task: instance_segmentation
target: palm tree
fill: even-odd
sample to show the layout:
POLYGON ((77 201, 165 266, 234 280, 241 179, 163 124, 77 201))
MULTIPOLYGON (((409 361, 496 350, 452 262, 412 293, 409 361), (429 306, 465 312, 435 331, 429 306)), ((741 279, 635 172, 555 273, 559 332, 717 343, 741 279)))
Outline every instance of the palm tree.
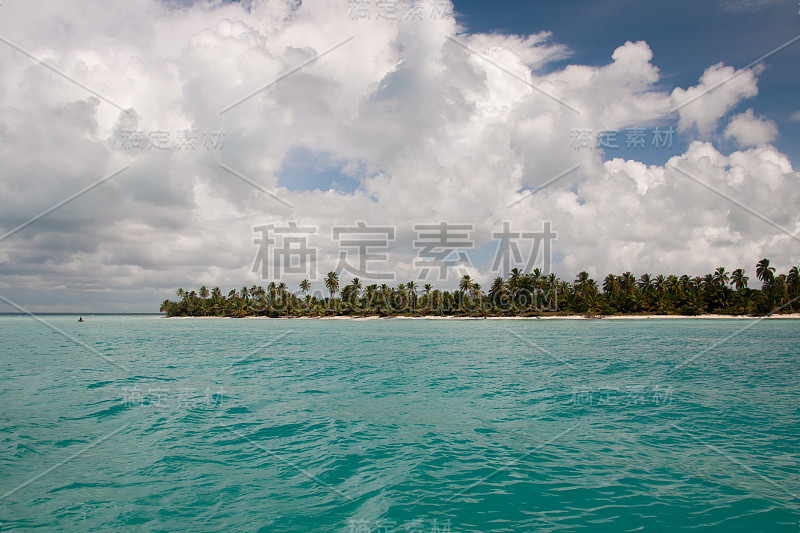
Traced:
POLYGON ((775 268, 770 266, 770 261, 765 258, 758 262, 756 270, 756 274, 758 279, 762 281, 765 286, 769 286, 773 280, 774 276, 775 268))
POLYGON ((498 298, 502 297, 505 290, 505 285, 503 277, 496 277, 493 281, 491 286, 489 290, 489 296, 493 304, 496 305, 498 304, 498 298))
POLYGON ((354 296, 354 290, 352 285, 347 285, 342 288, 340 295, 342 301, 352 303, 354 296))
POLYGON ((588 294, 598 294, 598 287, 597 282, 593 279, 590 278, 587 283, 585 289, 588 294))
POLYGON ((686 300, 686 304, 692 314, 698 314, 702 313, 703 309, 703 304, 701 299, 699 295, 695 292, 691 292, 686 300))
POLYGON ((636 280, 631 272, 626 272, 622 275, 621 284, 623 289, 625 293, 629 295, 633 293, 636 286, 636 280))
POLYGON ((459 310, 463 310, 464 302, 466 297, 469 293, 472 287, 473 283, 470 274, 466 274, 461 277, 458 285, 459 291, 454 295, 457 299, 459 310))
POLYGON ((581 271, 576 278, 575 282, 573 284, 576 293, 583 295, 585 294, 588 286, 590 279, 589 273, 585 271, 581 271))
POLYGON ((351 283, 345 288, 349 291, 345 297, 344 290, 342 294, 342 300, 350 302, 353 307, 357 306, 357 302, 360 296, 363 285, 361 281, 358 277, 354 277, 351 281, 351 283))
POLYGON ((546 288, 549 292, 548 296, 550 301, 554 303, 554 309, 558 310, 558 297, 559 293, 558 289, 559 285, 559 281, 557 277, 554 273, 550 273, 546 279, 546 288))
POLYGON ((645 273, 639 278, 638 286, 641 291, 645 293, 649 293, 652 289, 652 280, 649 274, 645 273))
POLYGON ((696 290, 700 289, 702 283, 702 279, 701 278, 696 276, 696 277, 690 279, 690 288, 696 290))
POLYGON ((286 303, 287 290, 288 288, 285 282, 280 282, 276 288, 281 309, 285 307, 286 303))
POLYGON ((691 283, 691 279, 688 275, 684 274, 679 279, 679 286, 682 292, 685 293, 689 290, 691 283))
POLYGON ((416 309, 416 305, 417 301, 416 300, 418 286, 413 280, 406 283, 406 287, 410 296, 411 305, 412 309, 416 309))
POLYGON ((665 292, 667 284, 667 278, 662 274, 658 274, 654 279, 653 286, 657 293, 661 293, 665 292))
POLYGON ((600 297, 597 291, 595 291, 588 295, 586 299, 587 313, 597 313, 600 309, 600 297))
POLYGON ((796 296, 799 291, 800 293, 800 269, 798 269, 798 266, 793 266, 789 271, 787 278, 787 283, 788 287, 792 294, 796 296))
POLYGON ((618 290, 619 286, 617 278, 614 274, 609 274, 604 278, 603 287, 603 292, 609 295, 613 295, 618 290))
POLYGON ((534 288, 538 288, 543 274, 540 268, 535 268, 531 275, 530 275, 532 282, 534 288))
POLYGON ((787 297, 789 299, 789 308, 794 311, 793 306, 794 301, 800 296, 800 269, 796 266, 790 267, 790 269, 785 281, 787 297))
POLYGON ((199 290, 199 297, 204 299, 209 297, 209 292, 208 288, 204 285, 202 286, 201 286, 199 290))
POLYGON ((176 294, 178 297, 182 299, 185 293, 184 289, 180 288, 178 290, 177 288, 176 294))
POLYGON ((260 301, 264 306, 266 303, 266 299, 267 294, 265 288, 262 286, 257 286, 256 289, 256 295, 260 301))
POLYGON ((426 309, 431 309, 431 296, 430 294, 433 289, 432 284, 427 283, 422 286, 425 292, 423 297, 424 307, 426 309))
POLYGON ((518 268, 515 268, 511 270, 507 283, 508 288, 512 296, 512 298, 516 296, 519 287, 521 276, 521 274, 518 268))
POLYGON ((482 295, 481 286, 478 282, 473 282, 471 286, 470 292, 473 297, 478 297, 482 295))
POLYGON ((211 309, 213 314, 216 315, 219 313, 220 303, 223 297, 221 290, 217 285, 211 291, 211 296, 212 304, 211 309))
POLYGON ((418 288, 418 285, 413 281, 409 281, 406 285, 406 287, 409 293, 413 296, 415 296, 418 288))
MULTIPOLYGON (((789 296, 787 280, 787 276, 785 274, 781 274, 774 278, 771 288, 772 288, 779 299, 779 305, 782 309, 789 301, 789 296)), ((791 303, 789 303, 790 308, 791 310, 791 303)))
POLYGON ((747 288, 749 278, 745 274, 745 269, 738 268, 732 272, 731 277, 731 282, 734 286, 737 291, 741 291, 747 288))
POLYGON ((679 278, 675 275, 669 275, 666 279, 665 288, 667 292, 673 295, 677 295, 679 293, 680 285, 679 278))
POLYGON ((478 282, 473 282, 471 286, 470 292, 470 296, 473 304, 477 304, 478 309, 482 309, 481 303, 483 294, 481 290, 481 286, 478 282))
POLYGON ((377 284, 372 284, 365 287, 365 294, 366 304, 368 308, 373 306, 376 294, 377 294, 378 288, 377 284))
POLYGON ((324 283, 330 294, 331 300, 333 299, 334 294, 339 291, 339 280, 338 275, 335 271, 330 271, 327 275, 324 283))
POLYGON ((351 284, 353 293, 353 297, 358 298, 362 289, 363 286, 361 281, 358 277, 354 277, 351 281, 351 284))
POLYGON ((311 287, 308 279, 304 279, 300 282, 300 286, 301 292, 305 294, 309 292, 311 287))
POLYGON ((718 267, 715 271, 713 275, 713 281, 720 287, 724 287, 728 285, 730 281, 729 275, 724 267, 718 267))

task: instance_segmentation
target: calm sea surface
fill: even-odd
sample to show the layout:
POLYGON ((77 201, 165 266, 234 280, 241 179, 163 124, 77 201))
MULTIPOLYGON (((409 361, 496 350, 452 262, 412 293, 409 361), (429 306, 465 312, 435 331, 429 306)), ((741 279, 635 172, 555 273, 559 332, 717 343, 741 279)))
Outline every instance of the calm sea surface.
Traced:
POLYGON ((800 531, 800 320, 640 320, 618 321, 168 319, 144 316, 90 316, 80 325, 74 316, 42 317, 62 334, 28 317, 0 316, 0 530, 87 531, 443 532, 608 531, 800 531))

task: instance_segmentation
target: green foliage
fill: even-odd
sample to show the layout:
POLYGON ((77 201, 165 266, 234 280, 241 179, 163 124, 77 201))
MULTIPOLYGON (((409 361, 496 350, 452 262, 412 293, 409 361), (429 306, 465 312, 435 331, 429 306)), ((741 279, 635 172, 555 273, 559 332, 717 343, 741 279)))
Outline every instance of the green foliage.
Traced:
POLYGON ((526 274, 514 268, 506 280, 500 276, 494 279, 487 294, 467 275, 462 277, 455 292, 441 291, 426 282, 420 295, 418 285, 413 281, 392 287, 385 284, 364 286, 357 277, 340 290, 339 276, 330 271, 323 282, 330 297, 312 295, 309 280, 300 282, 298 294, 291 293, 285 283, 270 282, 267 287, 255 286, 230 291, 226 298, 218 286, 209 291, 205 285, 197 291, 176 290, 178 301, 164 300, 160 310, 170 316, 205 316, 228 317, 263 316, 272 317, 365 316, 525 316, 581 314, 592 315, 632 314, 696 315, 710 313, 737 315, 758 315, 795 310, 800 294, 800 272, 796 265, 786 274, 776 275, 768 259, 761 259, 756 268, 756 275, 763 284, 761 289, 748 289, 749 279, 741 268, 729 273, 723 266, 702 277, 642 274, 638 279, 628 271, 620 275, 607 274, 600 288, 585 270, 579 273, 573 283, 562 281, 553 274, 543 275, 539 270, 526 274))

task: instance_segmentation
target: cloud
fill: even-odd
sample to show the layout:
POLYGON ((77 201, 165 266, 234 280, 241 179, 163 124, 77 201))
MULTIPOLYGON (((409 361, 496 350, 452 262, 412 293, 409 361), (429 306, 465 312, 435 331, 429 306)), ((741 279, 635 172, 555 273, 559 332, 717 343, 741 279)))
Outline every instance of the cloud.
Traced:
POLYGON ((672 103, 679 112, 678 132, 696 132, 702 138, 706 138, 717 129, 718 122, 723 117, 743 99, 758 95, 756 72, 750 69, 737 70, 719 63, 708 68, 703 74, 698 85, 686 89, 675 88, 672 93, 672 103))
POLYGON ((800 111, 797 111, 789 116, 789 118, 791 121, 800 122, 800 111))
MULTIPOLYGON (((13 49, 1 47, 0 180, 0 229, 8 231, 117 169, 130 168, 0 243, 1 292, 41 309, 153 310, 179 286, 219 285, 226 288, 265 283, 252 269, 256 252, 254 226, 292 222, 317 228, 308 243, 318 249, 318 276, 337 266, 340 250, 330 228, 360 221, 397 227, 387 266, 402 281, 416 278, 413 224, 444 222, 473 224, 475 249, 494 250, 491 234, 509 220, 515 229, 538 230, 545 219, 558 231, 555 271, 568 280, 583 268, 598 276, 609 271, 704 272, 721 264, 746 267, 766 254, 779 266, 798 260, 786 235, 676 172, 676 164, 789 229, 798 231, 798 175, 788 158, 769 145, 723 154, 709 142, 696 142, 664 166, 649 166, 632 158, 610 159, 598 149, 575 150, 570 131, 669 125, 671 106, 700 97, 680 110, 679 128, 690 142, 694 133, 709 135, 738 102, 757 93, 756 72, 712 65, 690 89, 664 90, 651 48, 643 41, 622 43, 604 65, 561 65, 571 52, 546 32, 530 35, 470 34, 449 17, 397 20, 352 20, 345 0, 254 2, 247 6, 198 4, 174 10, 154 2, 132 3, 111 11, 102 1, 74 0, 55 7, 45 3, 34 16, 16 3, 5 5, 2 34, 131 114, 44 68, 13 49), (331 186, 318 188, 286 183, 303 154, 318 154, 305 167, 325 174, 331 186), (124 136, 138 130, 147 139, 152 132, 167 132, 172 145, 166 149, 124 147, 124 136), (510 208, 513 203, 562 173, 563 177, 510 208), (176 145, 193 130, 196 146, 176 145), (348 178, 348 189, 337 188, 336 172, 348 178), (700 98, 701 94, 737 73, 742 73, 700 98), (271 191, 294 208, 263 192, 271 191), (221 168, 221 162, 247 180, 221 168)), ((730 136, 745 144, 743 114, 729 123, 730 136)), ((470 271, 485 286, 493 275, 485 260, 470 271)), ((294 289, 302 275, 284 278, 294 289)))
POLYGON ((763 117, 755 117, 752 109, 748 109, 745 113, 738 114, 733 117, 724 131, 724 137, 733 139, 741 146, 755 146, 771 142, 778 136, 778 129, 776 124, 772 121, 763 117))

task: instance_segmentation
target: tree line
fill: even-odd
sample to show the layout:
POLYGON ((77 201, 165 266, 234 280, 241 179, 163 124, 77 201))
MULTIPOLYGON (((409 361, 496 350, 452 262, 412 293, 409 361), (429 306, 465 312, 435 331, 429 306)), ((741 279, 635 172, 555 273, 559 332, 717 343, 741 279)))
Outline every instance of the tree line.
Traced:
POLYGON ((600 285, 583 270, 572 283, 560 279, 554 274, 547 275, 536 269, 529 274, 513 269, 507 277, 496 277, 487 292, 468 275, 461 276, 457 291, 442 291, 427 283, 420 287, 413 281, 394 286, 373 284, 365 286, 358 277, 342 287, 337 272, 329 272, 324 281, 328 294, 311 294, 311 284, 307 279, 300 282, 298 293, 292 293, 284 282, 231 290, 225 295, 218 286, 210 290, 204 285, 197 291, 176 290, 178 301, 164 300, 159 310, 168 316, 269 317, 373 316, 515 316, 648 314, 681 315, 722 314, 737 315, 759 315, 794 311, 800 296, 800 274, 796 265, 786 273, 777 275, 766 257, 756 264, 756 277, 762 284, 760 289, 748 288, 749 278, 741 267, 729 273, 723 266, 702 277, 642 274, 638 279, 628 271, 620 275, 608 274, 600 285))

